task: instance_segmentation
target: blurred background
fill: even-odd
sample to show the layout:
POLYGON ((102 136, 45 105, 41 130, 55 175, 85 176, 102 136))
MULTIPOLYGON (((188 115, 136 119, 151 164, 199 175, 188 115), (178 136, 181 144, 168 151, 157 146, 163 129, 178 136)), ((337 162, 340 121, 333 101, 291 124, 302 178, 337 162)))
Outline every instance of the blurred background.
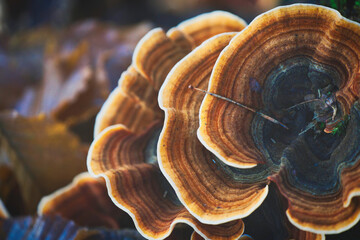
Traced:
POLYGON ((249 21, 256 15, 279 5, 290 4, 296 2, 317 3, 321 3, 321 0, 309 1, 263 0, 224 0, 220 1, 212 0, 105 0, 101 1, 97 0, 3 0, 0 2, 1 22, 1 29, 2 33, 11 33, 36 27, 46 24, 56 28, 68 26, 73 23, 90 18, 113 23, 117 25, 122 25, 135 24, 144 21, 151 21, 157 26, 167 28, 173 26, 180 21, 201 13, 217 9, 224 10, 234 13, 249 21))
MULTIPOLYGON (((323 5, 337 9, 345 16, 359 22, 360 1, 350 0, 323 0, 303 1, 279 0, 100 0, 0 0, 0 113, 14 109, 27 119, 44 114, 57 123, 65 124, 67 130, 78 137, 86 149, 92 141, 95 116, 111 91, 116 85, 121 74, 130 64, 133 51, 138 41, 153 27, 162 27, 165 31, 184 20, 205 12, 216 10, 225 10, 240 16, 248 23, 259 14, 277 6, 298 3, 311 3, 323 5)), ((35 215, 36 205, 42 196, 50 193, 70 182, 75 173, 86 171, 84 164, 70 176, 53 185, 36 197, 32 196, 32 202, 27 202, 27 196, 21 185, 21 178, 10 164, 4 163, 0 156, 0 167, 7 166, 7 176, 0 168, 0 197, 12 216, 35 215)), ((248 222, 254 221, 256 227, 258 219, 266 219, 259 210, 248 222)), ((259 233, 257 227, 246 231, 254 236, 259 233)), ((8 120, 0 116, 0 125, 8 120)), ((14 134, 22 129, 14 129, 14 134)), ((39 146, 38 150, 47 151, 39 146)), ((326 239, 340 239, 336 237, 326 239)))
MULTIPOLYGON (((101 81, 103 91, 102 96, 93 103, 100 105, 104 96, 116 86, 119 76, 131 62, 131 54, 138 40, 150 29, 154 27, 161 27, 166 30, 184 20, 202 13, 217 10, 226 10, 239 16, 249 23, 257 15, 277 6, 295 3, 313 3, 325 5, 338 9, 343 15, 356 20, 359 7, 359 1, 351 0, 316 0, 304 1, 280 0, 136 0, 0 0, 0 110, 14 108, 26 115, 49 111, 55 107, 59 100, 47 101, 52 103, 42 106, 34 107, 34 104, 19 104, 20 100, 25 98, 27 103, 37 94, 29 93, 29 88, 38 87, 48 76, 44 76, 45 70, 50 67, 45 63, 60 57, 63 65, 68 62, 69 54, 83 44, 89 49, 82 52, 91 52, 86 61, 91 69, 97 68, 97 78, 102 77, 101 81), (102 54, 111 49, 112 53, 102 54)), ((79 66, 68 64, 67 69, 59 69, 59 72, 67 72, 68 78, 79 66)))
MULTIPOLYGON (((103 64, 106 79, 101 80, 103 84, 108 84, 108 90, 113 89, 122 71, 130 64, 132 51, 138 40, 150 29, 154 27, 161 27, 166 30, 184 20, 202 13, 217 10, 226 10, 239 16, 249 23, 257 15, 277 6, 295 3, 312 3, 326 5, 337 9, 345 16, 357 20, 359 5, 359 1, 351 0, 312 0, 307 1, 277 0, 137 0, 0 0, 0 110, 15 107, 21 112, 29 114, 29 105, 17 107, 20 97, 24 95, 25 88, 34 87, 44 76, 45 67, 43 62, 52 55, 67 55, 81 43, 88 42, 91 53, 90 65, 103 64), (111 49, 116 50, 116 57, 100 56, 105 51, 111 49)), ((27 99, 31 98, 28 92, 27 99)), ((99 98, 97 103, 102 104, 99 98)), ((55 106, 45 106, 50 108, 55 106)))

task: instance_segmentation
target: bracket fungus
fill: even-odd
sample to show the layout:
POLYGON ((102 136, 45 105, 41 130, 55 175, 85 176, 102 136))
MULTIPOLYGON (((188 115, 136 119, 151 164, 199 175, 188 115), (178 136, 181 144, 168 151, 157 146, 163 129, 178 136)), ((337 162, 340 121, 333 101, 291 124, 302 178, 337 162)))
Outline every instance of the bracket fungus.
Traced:
POLYGON ((196 136, 196 132, 199 125, 198 114, 203 95, 188 89, 189 84, 201 87, 206 87, 214 64, 220 53, 235 35, 235 33, 225 33, 209 39, 179 62, 170 72, 159 93, 159 103, 161 108, 165 110, 165 124, 159 140, 158 149, 160 168, 173 186, 181 200, 187 207, 191 213, 203 222, 210 224, 217 224, 244 217, 258 207, 265 198, 268 190, 267 185, 268 181, 265 177, 249 176, 239 176, 247 179, 243 181, 235 181, 227 172, 222 170, 217 160, 199 141, 196 136))
MULTIPOLYGON (((245 29, 233 38, 229 45, 222 51, 212 71, 208 91, 215 93, 254 108, 275 118, 287 125, 287 129, 247 110, 209 95, 205 96, 200 112, 200 125, 198 136, 202 144, 215 155, 220 167, 225 173, 229 168, 235 183, 246 182, 258 187, 258 181, 244 178, 249 174, 256 172, 255 176, 265 182, 269 180, 275 182, 283 195, 287 198, 289 205, 286 213, 291 223, 303 230, 324 234, 339 233, 352 227, 360 218, 360 124, 359 111, 360 81, 359 77, 360 39, 360 25, 342 17, 337 11, 324 7, 313 5, 297 4, 274 9, 259 16, 245 29)), ((207 218, 217 218, 218 214, 216 208, 206 211, 207 218)), ((174 159, 161 157, 162 162, 173 165, 174 159)), ((190 194, 188 190, 181 188, 181 195, 186 196, 190 194)), ((227 215, 223 214, 218 222, 227 221, 227 215)), ((258 193, 267 189, 264 184, 258 193)), ((179 190, 178 179, 174 181, 179 190)), ((187 203, 188 207, 192 208, 194 204, 187 203)), ((180 102, 187 98, 174 100, 180 102)), ((250 214, 250 210, 242 214, 250 214)))
POLYGON ((112 229, 121 229, 131 227, 133 226, 129 222, 129 218, 126 213, 121 210, 114 205, 107 193, 105 182, 103 179, 93 178, 89 173, 85 172, 76 176, 71 184, 59 189, 53 193, 42 198, 38 206, 38 215, 54 216, 59 215, 65 219, 72 220, 79 226, 92 227, 104 227, 112 229))
POLYGON ((287 217, 294 227, 298 239, 323 239, 325 234, 342 232, 354 225, 360 218, 359 194, 360 184, 359 82, 360 28, 358 24, 344 18, 336 11, 316 5, 295 4, 274 9, 257 17, 249 26, 245 27, 244 21, 230 14, 218 11, 191 19, 164 33, 161 29, 153 29, 137 44, 131 66, 121 76, 118 87, 112 92, 97 116, 95 127, 95 139, 89 151, 87 163, 89 172, 95 176, 105 178, 108 191, 114 203, 132 217, 138 230, 147 238, 162 239, 168 236, 176 223, 185 222, 194 228, 193 238, 226 239, 238 238, 245 229, 241 219, 248 216, 259 207, 268 195, 270 181, 274 183, 288 202, 287 217), (205 95, 191 89, 208 89, 211 94, 205 95))
POLYGON ((211 239, 238 239, 244 231, 243 221, 237 219, 233 221, 214 226, 202 223, 191 214, 181 203, 170 185, 160 171, 157 160, 157 143, 164 116, 157 103, 158 92, 167 75, 174 65, 193 49, 207 39, 217 34, 225 32, 237 32, 245 28, 245 21, 227 12, 216 11, 208 14, 201 15, 180 24, 166 33, 160 29, 155 29, 146 34, 136 47, 131 66, 121 76, 118 87, 113 91, 103 106, 96 119, 95 130, 95 139, 90 148, 87 162, 89 171, 92 175, 105 178, 107 187, 112 200, 120 208, 127 212, 133 218, 136 228, 146 237, 152 239, 162 239, 168 237, 177 223, 185 223, 191 226, 200 236, 211 239))
POLYGON ((135 225, 139 231, 148 238, 155 239, 162 239, 166 237, 170 234, 176 223, 186 223, 193 227, 200 235, 205 236, 211 239, 237 239, 244 231, 242 220, 237 220, 217 226, 207 225, 200 222, 187 211, 177 198, 175 193, 162 174, 159 169, 156 162, 156 145, 159 134, 159 124, 154 123, 150 128, 143 133, 137 134, 130 131, 123 125, 116 125, 109 127, 102 131, 92 144, 88 156, 88 166, 89 172, 96 176, 102 176, 106 179, 109 194, 114 203, 120 208, 128 213, 133 218, 135 225))

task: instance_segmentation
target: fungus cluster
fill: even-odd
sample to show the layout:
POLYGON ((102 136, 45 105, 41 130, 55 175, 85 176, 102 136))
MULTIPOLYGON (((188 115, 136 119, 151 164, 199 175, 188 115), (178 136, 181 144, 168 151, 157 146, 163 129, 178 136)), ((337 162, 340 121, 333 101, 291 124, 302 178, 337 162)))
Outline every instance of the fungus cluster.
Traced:
POLYGON ((360 65, 360 25, 344 18, 336 10, 314 5, 295 4, 274 9, 259 16, 247 26, 243 20, 231 14, 219 11, 195 17, 166 32, 160 29, 151 30, 137 45, 131 66, 121 76, 118 87, 111 93, 97 117, 95 128, 95 139, 89 151, 87 162, 89 172, 94 176, 105 178, 108 193, 115 205, 129 214, 142 236, 152 239, 165 239, 177 223, 186 223, 195 229, 192 239, 239 239, 246 227, 241 219, 250 215, 261 205, 268 195, 270 182, 277 187, 287 203, 286 217, 295 229, 291 236, 297 239, 323 239, 325 234, 340 233, 354 226, 360 220, 360 65), (209 91, 255 109, 259 114, 217 97, 189 89, 190 86, 209 91), (331 134, 342 120, 342 131, 331 134), (265 115, 284 124, 287 128, 268 120, 265 115))

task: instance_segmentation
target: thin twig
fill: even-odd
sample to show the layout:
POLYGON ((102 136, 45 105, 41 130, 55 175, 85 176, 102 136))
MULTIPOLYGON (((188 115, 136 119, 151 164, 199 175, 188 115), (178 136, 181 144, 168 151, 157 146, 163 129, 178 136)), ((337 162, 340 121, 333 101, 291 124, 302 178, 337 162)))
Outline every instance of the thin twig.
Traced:
POLYGON ((246 109, 268 120, 283 127, 288 130, 290 129, 286 126, 286 125, 275 119, 267 115, 256 110, 252 108, 237 102, 233 100, 222 96, 214 93, 209 92, 205 90, 194 87, 191 85, 189 85, 189 89, 193 89, 210 95, 221 99, 232 103, 236 105, 246 109))
POLYGON ((316 101, 320 101, 322 99, 319 99, 315 98, 317 99, 306 100, 308 101, 301 102, 290 107, 285 110, 289 110, 298 106, 312 102, 316 101))

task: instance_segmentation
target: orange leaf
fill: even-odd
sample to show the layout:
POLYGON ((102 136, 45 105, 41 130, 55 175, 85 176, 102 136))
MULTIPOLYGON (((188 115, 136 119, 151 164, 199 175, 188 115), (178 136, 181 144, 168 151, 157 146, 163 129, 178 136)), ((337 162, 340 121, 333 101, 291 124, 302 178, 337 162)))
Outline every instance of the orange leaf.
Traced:
POLYGON ((73 134, 68 131, 65 125, 56 122, 42 115, 32 118, 24 118, 15 113, 0 113, 0 164, 10 164, 13 169, 26 205, 31 212, 35 212, 38 202, 40 198, 69 183, 75 175, 85 170, 85 162, 87 150, 87 146, 83 145, 73 134))

